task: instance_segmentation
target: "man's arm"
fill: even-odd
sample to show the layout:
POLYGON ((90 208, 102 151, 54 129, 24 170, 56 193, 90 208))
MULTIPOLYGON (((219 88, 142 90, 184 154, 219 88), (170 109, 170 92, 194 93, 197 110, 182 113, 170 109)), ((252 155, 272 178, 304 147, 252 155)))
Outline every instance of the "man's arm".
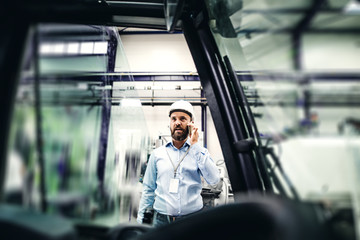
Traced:
POLYGON ((191 151, 192 153, 197 162, 197 163, 202 175, 208 184, 213 185, 217 184, 220 180, 220 176, 219 171, 209 153, 207 149, 202 147, 198 144, 199 133, 198 132, 198 128, 194 126, 194 122, 187 124, 192 127, 193 131, 191 135, 188 136, 190 137, 191 151))
POLYGON ((139 206, 139 207, 137 219, 138 224, 143 222, 144 214, 146 208, 151 207, 153 206, 155 195, 156 184, 156 180, 157 176, 155 159, 153 154, 151 154, 148 163, 145 173, 143 183, 143 189, 139 206))
POLYGON ((220 176, 219 171, 209 153, 207 149, 202 147, 197 143, 191 146, 194 155, 197 162, 198 167, 200 170, 202 175, 208 184, 213 185, 217 184, 220 180, 220 176))

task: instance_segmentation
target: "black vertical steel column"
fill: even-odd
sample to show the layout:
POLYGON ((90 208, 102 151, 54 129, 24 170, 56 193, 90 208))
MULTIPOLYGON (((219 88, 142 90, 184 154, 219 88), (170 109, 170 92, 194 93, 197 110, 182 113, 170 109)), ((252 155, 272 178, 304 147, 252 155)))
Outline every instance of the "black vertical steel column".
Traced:
POLYGON ((34 42, 34 53, 35 59, 34 57, 35 79, 34 83, 35 103, 35 112, 36 122, 35 120, 36 128, 36 141, 37 153, 40 171, 40 192, 41 210, 46 213, 47 208, 45 176, 46 176, 45 161, 43 152, 42 123, 41 100, 40 77, 40 69, 39 46, 40 42, 39 38, 38 27, 35 31, 34 42))
POLYGON ((0 201, 3 201, 3 190, 7 157, 8 141, 10 130, 12 114, 13 114, 16 91, 19 79, 19 72, 21 65, 22 58, 30 26, 25 20, 20 21, 16 19, 22 19, 26 18, 25 14, 21 17, 12 14, 11 10, 6 7, 11 2, 6 2, 2 4, 2 12, 8 15, 0 15, 0 28, 1 32, 0 43, 0 69, 1 75, 0 82, 1 86, 0 91, 0 149, 0 201))
POLYGON ((202 99, 205 97, 204 94, 203 90, 201 90, 201 103, 202 101, 201 108, 201 131, 202 129, 204 136, 203 134, 203 139, 204 147, 207 148, 207 106, 202 99))
MULTIPOLYGON (((100 191, 104 190, 103 189, 103 183, 105 171, 107 151, 109 130, 111 117, 111 110, 112 100, 111 102, 112 94, 112 81, 109 80, 107 76, 103 76, 103 84, 104 90, 103 88, 102 102, 101 129, 100 136, 99 151, 97 167, 97 174, 99 182, 100 191), (111 89, 107 89, 110 85, 111 89)), ((111 31, 106 31, 110 38, 108 42, 107 57, 108 55, 107 68, 107 72, 114 72, 115 66, 116 55, 117 45, 117 39, 115 34, 111 31)))
POLYGON ((242 114, 244 124, 246 127, 250 138, 254 139, 257 145, 253 150, 256 158, 257 166, 259 170, 260 175, 262 176, 262 180, 266 191, 273 192, 273 188, 269 176, 268 171, 268 167, 266 163, 265 157, 262 151, 262 145, 259 132, 251 109, 249 105, 244 91, 242 86, 240 82, 241 76, 238 78, 236 74, 231 65, 229 58, 225 55, 224 61, 229 73, 229 76, 233 83, 234 90, 237 95, 239 103, 239 107, 242 114))
MULTIPOLYGON (((108 135, 110 122, 111 110, 111 102, 110 104, 105 100, 104 99, 102 104, 101 121, 101 125, 100 140, 99 151, 97 167, 97 174, 100 186, 102 186, 104 178, 105 167, 106 161, 106 157, 108 141, 108 135)), ((103 90, 103 98, 108 98, 109 96, 109 91, 107 90, 103 90)))
POLYGON ((299 32, 295 32, 292 34, 293 52, 293 65, 295 70, 299 70, 302 69, 302 56, 301 45, 302 45, 301 33, 299 32))
MULTIPOLYGON (((327 0, 313 0, 312 4, 303 18, 297 25, 294 29, 292 33, 293 51, 294 70, 298 71, 303 69, 303 57, 302 40, 303 34, 308 28, 319 10, 326 4, 327 0)), ((304 97, 304 106, 305 118, 308 119, 310 118, 310 110, 311 92, 305 89, 303 99, 304 97)), ((308 84, 308 79, 304 80, 303 84, 308 84)))
MULTIPOLYGON (((199 74, 200 78, 214 121, 225 159, 231 183, 236 197, 240 192, 255 191, 262 191, 262 185, 257 175, 257 171, 252 164, 251 160, 248 155, 239 153, 235 149, 234 144, 239 141, 244 139, 243 132, 243 128, 240 124, 239 114, 236 110, 236 101, 229 90, 227 82, 225 78, 227 77, 224 64, 221 60, 222 58, 218 50, 210 29, 208 25, 207 13, 205 11, 205 4, 203 4, 200 11, 192 10, 185 12, 182 17, 184 34, 199 74)), ((195 4, 201 1, 197 1, 195 4)))
POLYGON ((114 72, 115 68, 116 58, 118 42, 117 36, 116 35, 114 31, 108 30, 107 33, 109 34, 108 47, 107 53, 108 59, 108 64, 107 69, 108 67, 108 72, 114 72))
POLYGON ((294 69, 297 70, 302 70, 303 66, 302 65, 302 36, 304 31, 308 28, 316 14, 320 9, 326 2, 328 0, 313 0, 313 3, 303 18, 297 25, 294 29, 292 33, 293 49, 294 69))

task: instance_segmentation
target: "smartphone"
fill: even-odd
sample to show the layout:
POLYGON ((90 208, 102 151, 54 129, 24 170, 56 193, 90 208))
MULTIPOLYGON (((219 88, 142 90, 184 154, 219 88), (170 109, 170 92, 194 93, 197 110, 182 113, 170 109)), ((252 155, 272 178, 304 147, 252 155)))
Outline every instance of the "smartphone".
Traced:
POLYGON ((193 126, 188 126, 188 130, 189 136, 192 136, 193 126))

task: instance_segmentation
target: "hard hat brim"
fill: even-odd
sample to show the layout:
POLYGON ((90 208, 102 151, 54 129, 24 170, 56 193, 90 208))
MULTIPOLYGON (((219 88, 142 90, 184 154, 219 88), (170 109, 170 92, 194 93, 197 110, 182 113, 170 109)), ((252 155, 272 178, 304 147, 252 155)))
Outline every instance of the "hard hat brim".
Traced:
POLYGON ((188 114, 190 117, 191 119, 193 117, 191 113, 190 112, 183 109, 172 109, 169 113, 169 118, 173 112, 182 112, 188 114))

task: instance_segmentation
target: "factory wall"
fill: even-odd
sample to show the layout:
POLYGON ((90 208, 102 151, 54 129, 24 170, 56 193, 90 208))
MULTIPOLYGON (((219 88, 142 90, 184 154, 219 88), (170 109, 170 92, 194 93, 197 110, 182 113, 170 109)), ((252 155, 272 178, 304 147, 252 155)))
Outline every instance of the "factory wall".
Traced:
MULTIPOLYGON (((131 34, 129 35, 121 35, 121 39, 124 47, 131 72, 137 73, 138 72, 147 72, 151 73, 156 72, 167 72, 171 73, 178 72, 197 72, 187 45, 183 35, 181 34, 131 34)), ((115 67, 116 71, 122 71, 124 64, 120 62, 117 62, 115 67)))

